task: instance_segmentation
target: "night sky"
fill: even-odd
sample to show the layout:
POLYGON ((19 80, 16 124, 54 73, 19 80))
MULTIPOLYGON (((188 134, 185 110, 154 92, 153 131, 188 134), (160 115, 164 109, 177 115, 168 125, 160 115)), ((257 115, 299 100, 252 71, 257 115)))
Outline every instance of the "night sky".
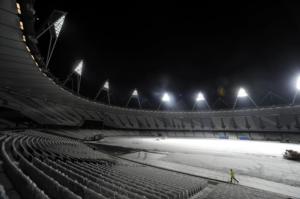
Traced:
MULTIPOLYGON (((130 3, 125 1, 90 1, 52 0, 48 1, 37 0, 35 4, 36 14, 39 19, 36 25, 37 29, 42 25, 54 9, 68 12, 66 20, 50 65, 50 71, 58 78, 63 81, 71 71, 75 61, 84 58, 85 66, 82 78, 81 94, 92 99, 107 78, 111 84, 111 100, 114 105, 124 106, 133 88, 138 88, 143 107, 153 109, 158 106, 162 91, 169 91, 177 100, 172 109, 179 110, 190 110, 193 105, 194 96, 196 92, 203 91, 211 107, 219 97, 218 88, 224 88, 226 94, 222 98, 231 108, 234 101, 236 91, 239 86, 244 86, 255 101, 263 106, 275 104, 290 103, 295 91, 293 84, 299 71, 300 61, 300 5, 286 1, 267 3, 268 2, 231 4, 227 2, 220 3, 214 0, 210 5, 206 2, 199 4, 167 2, 138 1, 130 3), (266 99, 262 104, 261 100, 268 91, 272 91, 283 97, 285 101, 275 97, 266 99)), ((44 35, 39 41, 42 55, 46 55, 48 36, 44 35)), ((252 105, 247 100, 237 105, 245 107, 252 105)), ((215 109, 227 107, 221 103, 216 103, 215 109)), ((100 100, 105 101, 102 95, 100 100)), ((137 105, 132 103, 132 108, 137 105)))

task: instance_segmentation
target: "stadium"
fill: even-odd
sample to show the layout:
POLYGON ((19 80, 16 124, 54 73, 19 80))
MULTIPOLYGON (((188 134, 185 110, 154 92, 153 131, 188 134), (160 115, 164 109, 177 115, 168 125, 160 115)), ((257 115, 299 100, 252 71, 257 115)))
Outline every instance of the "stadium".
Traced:
MULTIPOLYGON (((239 100, 247 98, 256 106, 244 109, 213 110, 209 107, 203 94, 198 93, 195 103, 206 103, 209 109, 200 111, 183 111, 161 110, 162 105, 173 100, 167 92, 162 95, 158 110, 124 107, 103 103, 80 95, 80 82, 84 61, 77 62, 74 70, 64 82, 59 82, 47 68, 67 13, 55 11, 46 28, 38 34, 35 29, 35 17, 34 0, 0 0, 0 143, 1 147, 0 158, 1 167, 0 180, 0 197, 5 199, 32 198, 67 198, 102 199, 106 198, 121 199, 157 199, 188 198, 192 199, 251 198, 300 198, 300 162, 282 157, 287 149, 300 153, 300 106, 294 103, 298 93, 296 93, 292 104, 264 107, 257 106, 244 87, 238 90, 234 107, 239 100), (41 54, 37 37, 50 32, 54 46, 49 45, 50 52, 45 60, 41 54), (78 79, 76 89, 70 89, 65 85, 73 78, 78 79), (240 183, 230 183, 230 168, 240 183)), ((109 93, 110 85, 107 80, 96 95, 109 93)), ((138 91, 134 89, 127 104, 132 100, 138 100, 140 106, 138 91)), ((300 91, 300 78, 296 87, 300 91)))

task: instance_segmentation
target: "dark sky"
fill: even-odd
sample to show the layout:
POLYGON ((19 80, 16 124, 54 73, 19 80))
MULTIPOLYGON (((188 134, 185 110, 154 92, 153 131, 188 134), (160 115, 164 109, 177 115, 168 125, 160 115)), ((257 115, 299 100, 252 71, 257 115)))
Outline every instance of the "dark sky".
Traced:
MULTIPOLYGON (((106 79, 110 79, 112 103, 121 106, 125 104, 133 88, 138 88, 144 108, 157 108, 161 93, 166 90, 173 94, 176 100, 176 104, 173 108, 179 110, 189 110, 192 106, 195 93, 203 90, 211 106, 218 98, 217 89, 223 86, 225 90, 224 101, 232 106, 236 89, 241 85, 247 89, 255 101, 259 104, 262 97, 270 90, 284 97, 289 103, 294 92, 293 82, 299 71, 300 61, 300 5, 288 3, 291 1, 262 2, 240 3, 217 2, 196 4, 187 3, 140 1, 135 2, 121 1, 94 1, 54 0, 48 1, 36 0, 36 13, 40 20, 37 24, 37 28, 42 24, 54 9, 68 12, 66 20, 50 65, 50 71, 62 81, 70 72, 76 59, 84 59, 85 66, 82 78, 82 85, 81 94, 88 97, 93 98, 99 88, 106 79)), ((41 52, 45 55, 47 48, 44 42, 49 39, 45 36, 40 41, 41 52)), ((265 105, 283 102, 275 98, 266 100, 265 105)), ((226 108, 222 105, 217 104, 215 108, 226 108)), ((241 102, 246 104, 250 102, 241 102)))

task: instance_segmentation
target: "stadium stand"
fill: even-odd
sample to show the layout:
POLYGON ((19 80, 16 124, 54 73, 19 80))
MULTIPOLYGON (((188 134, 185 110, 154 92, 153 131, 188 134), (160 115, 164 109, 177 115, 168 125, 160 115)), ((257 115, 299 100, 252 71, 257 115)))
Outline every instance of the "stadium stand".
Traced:
POLYGON ((143 198, 148 198, 152 199, 165 198, 188 198, 200 191, 207 185, 207 181, 202 179, 177 173, 150 167, 110 157, 98 151, 94 151, 87 146, 75 140, 42 133, 37 136, 37 132, 15 133, 7 133, 1 134, 1 158, 5 172, 22 198, 55 198, 143 198))
MULTIPOLYGON (((12 190, 12 186, 14 192, 10 191, 11 198, 84 198, 93 198, 136 199, 141 198, 158 199, 162 198, 166 199, 179 198, 177 199, 194 198, 200 198, 199 193, 208 187, 208 180, 183 174, 131 162, 113 157, 92 149, 78 140, 48 134, 41 132, 29 130, 21 133, 3 132, 0 137, 2 166, 5 174, 13 185, 6 182, 0 192, 6 198, 5 190, 12 190)), ((241 198, 241 196, 247 196, 247 198, 284 198, 283 196, 240 186, 227 185, 223 183, 216 183, 217 185, 207 194, 207 198, 241 198)))

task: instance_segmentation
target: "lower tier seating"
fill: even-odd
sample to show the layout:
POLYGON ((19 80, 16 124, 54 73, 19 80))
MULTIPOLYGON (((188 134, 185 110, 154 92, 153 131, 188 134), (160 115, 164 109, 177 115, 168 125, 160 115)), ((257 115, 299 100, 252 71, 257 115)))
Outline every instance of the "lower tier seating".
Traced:
MULTIPOLYGON (((206 180, 186 175, 129 162, 115 158, 103 153, 94 150, 80 141, 49 134, 28 131, 19 133, 5 132, 0 135, 0 155, 4 171, 14 186, 21 198, 42 199, 54 198, 57 199, 103 199, 107 198, 116 199, 184 199, 192 197, 207 186, 206 180)), ((4 189, 0 189, 0 194, 6 197, 4 189)))

